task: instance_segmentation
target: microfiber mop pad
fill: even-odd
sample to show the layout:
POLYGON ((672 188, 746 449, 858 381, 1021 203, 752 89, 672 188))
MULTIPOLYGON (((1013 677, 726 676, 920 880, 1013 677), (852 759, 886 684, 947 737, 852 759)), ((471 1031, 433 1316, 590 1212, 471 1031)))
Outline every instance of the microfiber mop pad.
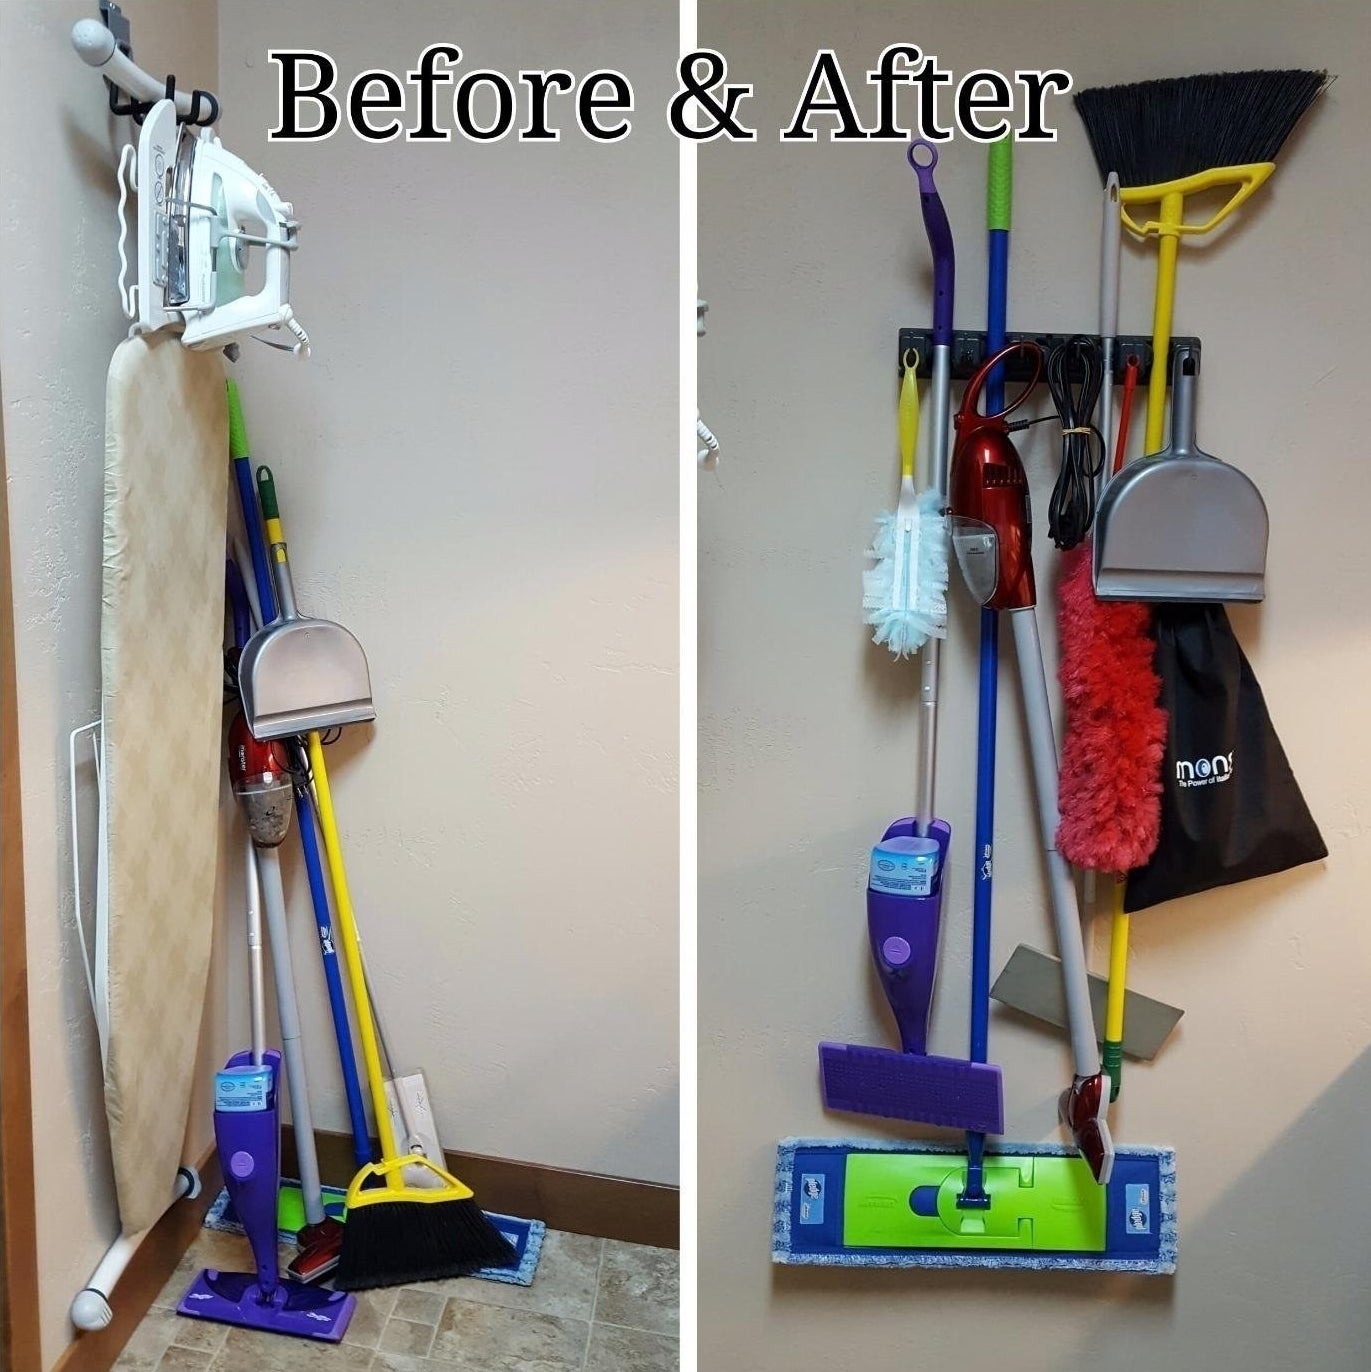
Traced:
POLYGON ((775 1264, 853 1267, 976 1267, 1128 1272, 1167 1276, 1175 1272, 1177 1249, 1175 1158, 1170 1148, 1119 1147, 1109 1183, 1096 1186, 1084 1161, 1071 1149, 1052 1144, 998 1144, 983 1158, 990 1209, 967 1211, 956 1204, 966 1176, 967 1155, 956 1147, 916 1142, 793 1138, 779 1144, 775 1180, 772 1247, 775 1264))
POLYGON ((1061 659, 1059 675, 1065 703, 1065 726, 1060 771, 1058 848, 1077 867, 1119 872, 1141 866, 1151 857, 1159 841, 1161 813, 1161 770, 1167 734, 1167 713, 1158 703, 1161 684, 1154 666, 1150 608, 1140 603, 1098 600, 1091 584, 1091 547, 1088 541, 1065 553, 1058 592, 1061 659))

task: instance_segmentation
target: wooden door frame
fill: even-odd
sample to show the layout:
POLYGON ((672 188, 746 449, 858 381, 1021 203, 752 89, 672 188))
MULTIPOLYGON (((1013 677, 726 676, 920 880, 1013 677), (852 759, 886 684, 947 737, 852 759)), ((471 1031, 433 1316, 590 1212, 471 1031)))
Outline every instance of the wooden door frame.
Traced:
POLYGON ((0 1301, 0 1368, 41 1369, 40 1330, 26 936, 13 599, 3 434, 0 430, 0 1056, 0 1301))

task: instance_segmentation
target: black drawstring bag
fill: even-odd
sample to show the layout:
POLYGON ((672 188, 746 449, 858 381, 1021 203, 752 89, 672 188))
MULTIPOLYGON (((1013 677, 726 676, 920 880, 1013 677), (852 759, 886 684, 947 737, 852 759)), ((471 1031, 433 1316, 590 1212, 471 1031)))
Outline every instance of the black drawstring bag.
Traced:
POLYGON ((1272 726, 1261 689, 1235 637, 1222 604, 1159 605, 1156 616, 1156 668, 1162 684, 1161 702, 1170 717, 1163 765, 1160 840, 1152 860, 1128 874, 1124 909, 1133 912, 1182 896, 1290 869, 1326 857, 1327 851, 1272 726))

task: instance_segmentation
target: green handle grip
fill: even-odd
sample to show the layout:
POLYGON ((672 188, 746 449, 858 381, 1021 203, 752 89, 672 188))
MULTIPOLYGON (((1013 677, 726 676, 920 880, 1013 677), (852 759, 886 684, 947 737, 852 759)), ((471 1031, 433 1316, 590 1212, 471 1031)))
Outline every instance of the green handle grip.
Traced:
POLYGON ((1116 1100, 1121 1086, 1122 1044, 1118 1041, 1106 1040, 1103 1045, 1102 1070, 1109 1075, 1111 1083, 1110 1092, 1110 1102, 1116 1100))
POLYGON ((257 468, 256 475, 258 493, 264 519, 279 519, 279 511, 272 472, 268 466, 262 465, 257 468))
POLYGON ((229 448, 231 458, 235 460, 249 457, 249 449, 244 418, 238 389, 235 380, 229 378, 226 383, 227 389, 229 420, 229 448))
POLYGON ((1011 218, 1013 150, 1012 133, 1008 133, 1002 138, 989 146, 987 193, 987 226, 989 230, 1009 230, 1011 218))

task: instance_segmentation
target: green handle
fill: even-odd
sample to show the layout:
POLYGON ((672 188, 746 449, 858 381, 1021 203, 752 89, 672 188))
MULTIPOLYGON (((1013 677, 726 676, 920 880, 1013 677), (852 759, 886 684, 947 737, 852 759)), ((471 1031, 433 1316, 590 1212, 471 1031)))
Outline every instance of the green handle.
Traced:
POLYGON ((1109 1075, 1111 1083, 1110 1094, 1110 1102, 1117 1099, 1121 1087, 1122 1044, 1118 1041, 1106 1040, 1103 1045, 1102 1070, 1109 1075))
POLYGON ((987 226, 989 230, 1009 230, 1011 226, 1012 174, 1012 132, 989 146, 987 193, 987 226))
POLYGON ((272 471, 268 466, 262 465, 257 468, 256 475, 258 493, 264 519, 280 519, 272 471))
POLYGON ((231 458, 235 460, 249 457, 249 449, 244 418, 238 389, 235 380, 229 378, 226 383, 227 389, 229 416, 229 446, 231 458))

